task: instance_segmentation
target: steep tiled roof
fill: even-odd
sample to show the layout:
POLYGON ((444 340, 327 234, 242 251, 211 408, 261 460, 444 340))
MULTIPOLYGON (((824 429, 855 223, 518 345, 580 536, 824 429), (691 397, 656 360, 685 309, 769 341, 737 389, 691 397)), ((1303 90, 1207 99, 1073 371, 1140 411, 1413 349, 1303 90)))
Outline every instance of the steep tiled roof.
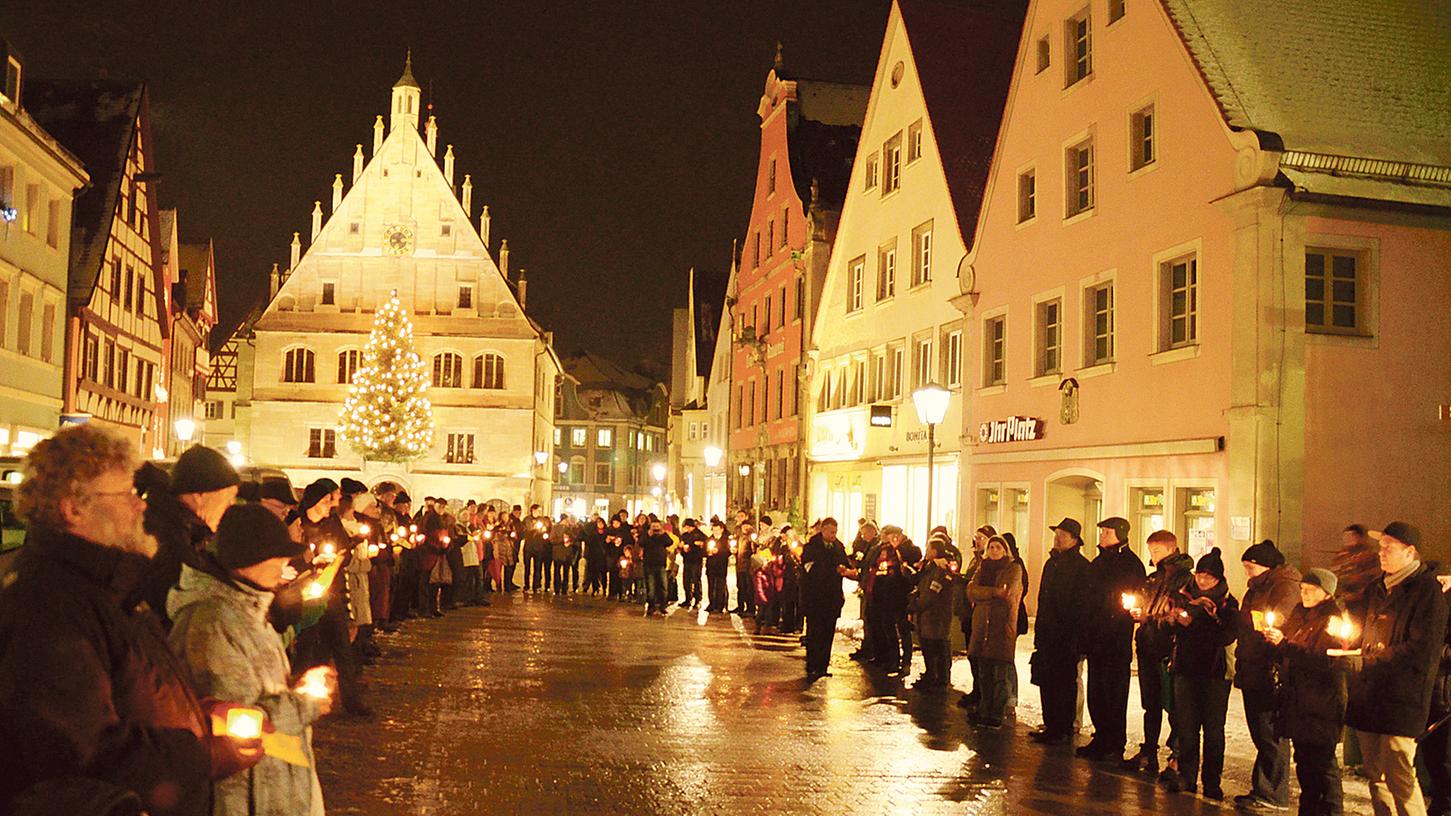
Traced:
POLYGON ((211 263, 211 242, 201 242, 199 243, 180 243, 178 249, 179 256, 177 268, 187 272, 185 291, 186 297, 186 306, 190 308, 203 308, 206 304, 208 280, 207 274, 211 263))
POLYGON ((74 205, 69 284, 69 297, 73 304, 87 303, 96 285, 119 196, 125 166, 145 94, 144 83, 108 80, 80 83, 31 80, 27 83, 26 104, 32 115, 57 140, 83 161, 93 185, 77 197, 74 205))
POLYGON ((565 370, 583 387, 605 387, 644 392, 657 385, 648 378, 625 369, 613 362, 593 352, 586 352, 564 357, 562 363, 565 370))
POLYGON ((1026 0, 979 0, 975 2, 950 2, 946 0, 897 0, 903 20, 964 245, 970 250, 1026 14, 1026 0))
POLYGON ((1451 4, 1427 0, 1277 0, 1161 0, 1231 127, 1276 134, 1289 150, 1451 166, 1451 4))

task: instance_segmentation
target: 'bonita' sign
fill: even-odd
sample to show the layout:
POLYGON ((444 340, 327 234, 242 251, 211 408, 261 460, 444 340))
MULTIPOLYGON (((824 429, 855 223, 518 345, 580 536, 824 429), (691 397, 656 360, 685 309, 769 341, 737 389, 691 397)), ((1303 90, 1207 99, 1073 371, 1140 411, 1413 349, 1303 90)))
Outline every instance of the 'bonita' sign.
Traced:
POLYGON ((993 420, 981 423, 978 432, 979 442, 987 444, 1037 440, 1043 437, 1043 420, 1033 417, 1016 416, 1000 420, 993 420))

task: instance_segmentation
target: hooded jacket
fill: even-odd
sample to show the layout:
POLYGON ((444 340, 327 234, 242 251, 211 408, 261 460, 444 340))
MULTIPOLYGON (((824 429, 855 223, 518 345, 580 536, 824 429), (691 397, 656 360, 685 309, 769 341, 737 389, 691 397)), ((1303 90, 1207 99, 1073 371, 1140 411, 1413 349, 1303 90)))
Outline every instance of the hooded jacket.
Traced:
POLYGON ((1300 602, 1299 586, 1302 576, 1296 568, 1288 564, 1281 564, 1248 581, 1243 604, 1238 619, 1238 642, 1236 653, 1235 686, 1248 691, 1268 692, 1275 687, 1273 667, 1274 659, 1272 649, 1261 633, 1254 629, 1252 612, 1274 611, 1279 620, 1287 621, 1292 611, 1300 602))
POLYGON ((174 622, 169 639, 172 648, 188 665, 200 694, 260 708, 278 732, 298 738, 312 768, 295 766, 269 755, 255 767, 214 783, 213 816, 323 816, 322 790, 315 774, 311 740, 311 724, 320 716, 316 703, 290 688, 291 667, 279 636, 266 620, 272 593, 222 579, 187 564, 182 570, 179 586, 168 596, 168 609, 174 622))
POLYGON ((70 776, 88 776, 137 793, 153 816, 200 816, 208 811, 211 768, 205 715, 188 681, 186 667, 170 652, 155 618, 125 599, 135 597, 148 565, 146 557, 107 547, 63 531, 34 526, 0 595, 0 812, 8 812, 10 798, 36 782, 70 776))
POLYGON ((919 636, 925 640, 945 640, 950 638, 954 609, 959 591, 958 584, 963 582, 963 578, 955 569, 957 556, 946 556, 950 567, 945 569, 937 564, 935 560, 924 560, 913 601, 914 623, 919 636))
POLYGON ((1140 654, 1151 656, 1157 659, 1167 658, 1172 651, 1173 625, 1171 614, 1175 608, 1174 600, 1193 580, 1194 559, 1185 553, 1176 552, 1156 563, 1154 571, 1148 578, 1145 590, 1144 621, 1140 624, 1136 634, 1136 641, 1140 654))

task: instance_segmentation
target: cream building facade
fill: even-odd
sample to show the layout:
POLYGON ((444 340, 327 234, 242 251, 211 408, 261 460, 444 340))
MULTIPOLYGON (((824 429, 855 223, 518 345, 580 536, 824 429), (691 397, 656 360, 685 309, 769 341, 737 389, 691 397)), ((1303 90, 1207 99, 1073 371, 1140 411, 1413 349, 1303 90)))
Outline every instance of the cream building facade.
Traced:
POLYGON ((300 236, 294 233, 289 269, 274 275, 272 299, 236 338, 235 440, 251 463, 282 467, 298 485, 322 476, 350 475, 371 484, 386 479, 399 482, 413 494, 549 505, 555 383, 561 371, 548 334, 526 316, 524 281, 509 282, 507 241, 501 245, 497 264, 489 250, 489 208, 473 223, 473 184, 469 175, 457 183, 452 145, 439 150, 437 123, 431 115, 420 133, 421 92, 409 63, 393 90, 387 129, 380 115, 374 126, 371 156, 365 161, 361 144, 354 154, 350 186, 336 175, 329 217, 314 203, 309 247, 302 253, 300 236), (432 373, 433 447, 424 458, 408 463, 365 462, 338 433, 339 413, 373 324, 375 310, 396 292, 413 321, 416 349, 432 373))
POLYGON ((858 517, 901 525, 913 537, 924 541, 930 527, 942 523, 955 530, 958 517, 958 433, 962 425, 964 317, 950 302, 958 295, 957 270, 966 252, 964 232, 970 235, 1021 21, 934 3, 898 0, 889 17, 850 184, 832 251, 809 354, 812 382, 808 403, 810 436, 809 517, 834 516, 852 531, 858 517), (911 394, 931 382, 951 390, 949 410, 937 433, 928 518, 928 429, 919 420, 911 394), (981 76, 964 90, 961 76, 981 76))

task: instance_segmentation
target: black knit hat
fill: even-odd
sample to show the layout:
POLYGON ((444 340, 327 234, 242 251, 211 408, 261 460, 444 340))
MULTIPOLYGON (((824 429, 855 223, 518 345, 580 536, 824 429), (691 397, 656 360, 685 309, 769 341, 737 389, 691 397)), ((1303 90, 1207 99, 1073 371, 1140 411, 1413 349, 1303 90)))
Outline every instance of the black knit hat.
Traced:
POLYGON ((394 505, 411 505, 412 501, 411 498, 407 492, 403 490, 399 490, 394 499, 394 505))
POLYGON ((1201 557, 1197 563, 1195 569, 1196 572, 1202 572, 1211 574, 1222 580, 1225 578, 1224 567, 1219 547, 1213 547, 1210 552, 1201 557))
POLYGON ((300 511, 306 511, 337 489, 337 484, 330 479, 323 478, 310 483, 304 490, 299 507, 300 511))
POLYGON ((240 478, 236 470, 224 455, 213 449, 198 444, 189 448, 178 457, 171 474, 171 490, 173 494, 203 493, 215 491, 239 484, 240 478))
POLYGON ((365 484, 358 480, 348 477, 344 477, 341 481, 340 489, 344 496, 352 496, 367 492, 367 488, 365 484))
POLYGON ((263 479, 257 490, 257 499, 272 499, 289 506, 297 506, 297 499, 291 486, 287 480, 276 477, 269 477, 263 479))
POLYGON ((1285 564, 1285 557, 1277 548, 1272 540, 1266 539, 1256 544, 1251 546, 1245 550, 1241 560, 1245 562, 1253 563, 1271 569, 1285 564))
POLYGON ((286 525, 261 504, 243 504, 230 507, 222 517, 210 547, 218 563, 226 569, 233 570, 250 566, 272 558, 296 558, 306 551, 305 545, 291 540, 286 525))

